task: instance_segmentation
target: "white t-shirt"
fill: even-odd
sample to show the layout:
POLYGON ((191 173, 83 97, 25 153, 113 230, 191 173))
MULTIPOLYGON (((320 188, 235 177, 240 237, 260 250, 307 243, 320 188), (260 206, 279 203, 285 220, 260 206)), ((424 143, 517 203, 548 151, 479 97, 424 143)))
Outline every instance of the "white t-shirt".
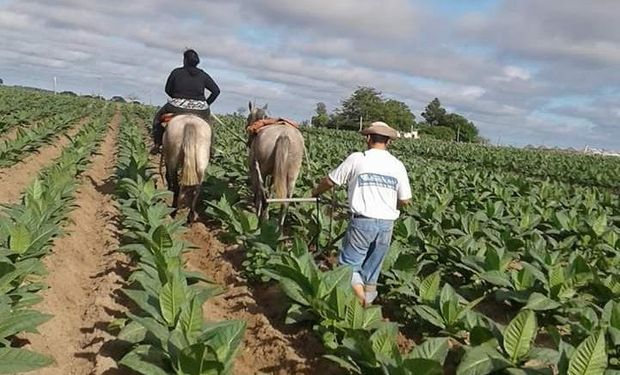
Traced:
POLYGON ((356 152, 347 157, 339 166, 327 175, 338 186, 347 184, 349 205, 353 213, 376 219, 396 220, 400 213, 397 207, 397 200, 409 200, 412 195, 406 170, 403 164, 386 150, 370 149, 364 152, 356 152))

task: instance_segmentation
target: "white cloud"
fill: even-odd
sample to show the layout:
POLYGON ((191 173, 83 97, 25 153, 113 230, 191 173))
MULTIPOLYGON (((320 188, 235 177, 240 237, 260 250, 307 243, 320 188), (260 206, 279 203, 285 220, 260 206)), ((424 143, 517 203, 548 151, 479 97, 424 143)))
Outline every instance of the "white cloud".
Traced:
POLYGON ((493 79, 502 82, 508 82, 516 80, 521 80, 528 81, 531 77, 530 72, 526 69, 520 67, 514 66, 506 66, 503 70, 503 76, 493 77, 493 79))
POLYGON ((405 101, 417 113, 434 97, 439 97, 447 108, 466 115, 481 127, 483 134, 509 136, 519 143, 535 143, 541 134, 561 144, 580 144, 585 137, 606 147, 620 148, 620 129, 614 97, 620 90, 620 75, 616 74, 620 56, 620 24, 614 21, 620 10, 620 1, 602 0, 595 5, 577 0, 566 0, 560 7, 552 0, 500 1, 498 5, 482 12, 446 17, 446 10, 418 0, 301 1, 267 0, 180 0, 173 5, 163 0, 105 1, 83 0, 16 0, 0 3, 0 73, 7 82, 50 82, 49 76, 57 76, 70 90, 90 93, 101 85, 107 95, 135 93, 163 102, 163 86, 167 73, 181 62, 180 53, 186 45, 200 51, 204 68, 214 76, 222 88, 222 95, 215 105, 217 111, 233 111, 251 99, 269 101, 273 113, 301 119, 310 117, 316 101, 324 101, 332 109, 359 85, 374 86, 390 97, 405 101), (578 94, 593 99, 586 105, 549 108, 548 104, 556 99, 578 94), (587 135, 573 130, 588 127, 587 135))

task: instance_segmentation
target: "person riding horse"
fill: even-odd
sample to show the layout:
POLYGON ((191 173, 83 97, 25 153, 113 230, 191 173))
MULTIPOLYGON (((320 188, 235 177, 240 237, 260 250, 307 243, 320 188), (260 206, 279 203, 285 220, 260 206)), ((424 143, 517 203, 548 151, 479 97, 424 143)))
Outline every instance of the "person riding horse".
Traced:
POLYGON ((153 121, 152 133, 154 145, 151 150, 151 154, 157 154, 161 148, 164 130, 161 124, 161 116, 166 113, 181 114, 194 114, 208 121, 210 116, 210 106, 220 94, 220 89, 211 76, 196 66, 200 63, 199 55, 192 49, 187 49, 183 55, 184 59, 183 66, 175 69, 171 72, 166 82, 165 91, 170 98, 166 104, 159 109, 153 121), (206 88, 210 93, 209 97, 205 99, 204 89, 206 88))

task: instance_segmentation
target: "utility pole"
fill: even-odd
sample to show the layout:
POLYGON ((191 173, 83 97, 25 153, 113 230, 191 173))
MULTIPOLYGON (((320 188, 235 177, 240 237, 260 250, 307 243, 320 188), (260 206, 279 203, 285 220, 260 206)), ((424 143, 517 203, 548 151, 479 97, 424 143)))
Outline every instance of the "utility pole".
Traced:
POLYGON ((54 76, 53 79, 53 89, 55 95, 57 92, 57 77, 54 76))
POLYGON ((359 125, 359 131, 363 130, 362 129, 362 122, 363 118, 364 117, 360 116, 359 125))

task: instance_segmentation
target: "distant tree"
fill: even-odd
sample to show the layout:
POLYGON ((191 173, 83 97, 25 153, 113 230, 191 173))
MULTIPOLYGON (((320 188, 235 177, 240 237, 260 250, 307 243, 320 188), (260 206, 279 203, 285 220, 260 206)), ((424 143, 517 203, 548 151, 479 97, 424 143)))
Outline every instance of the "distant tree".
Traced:
POLYGON ((389 99, 383 103, 383 113, 380 119, 394 128, 398 130, 407 132, 413 129, 416 124, 415 121, 415 116, 406 104, 397 100, 389 99))
MULTIPOLYGON (((463 142, 477 142, 479 132, 474 123, 468 120, 462 115, 455 113, 448 113, 445 108, 443 108, 438 98, 435 98, 427 105, 424 111, 421 115, 425 120, 425 124, 432 127, 435 126, 443 127, 452 129, 454 133, 454 136, 451 140, 463 142)), ((445 139, 448 134, 445 130, 441 130, 438 134, 440 134, 440 139, 445 139)))
POLYGON ((424 125, 419 128, 420 134, 424 137, 428 136, 432 138, 447 141, 452 141, 456 138, 456 134, 452 128, 443 126, 436 126, 424 125))
POLYGON ((126 96, 127 101, 131 102, 138 101, 140 99, 138 95, 134 94, 130 94, 126 96))
POLYGON ((338 128, 353 129, 359 129, 360 117, 365 124, 376 121, 383 121, 396 128, 402 130, 409 130, 415 122, 415 117, 406 104, 393 99, 385 100, 382 96, 381 92, 371 87, 360 87, 348 98, 343 101, 341 106, 332 117, 330 124, 338 128))
POLYGON ((71 91, 63 91, 59 93, 62 95, 75 96, 77 96, 77 94, 71 91))
POLYGON ((237 114, 240 116, 245 116, 248 110, 249 109, 245 106, 241 106, 237 108, 236 113, 237 114))
POLYGON ((305 120, 301 121, 299 125, 302 127, 310 127, 311 125, 310 121, 308 120, 305 120))
POLYGON ((0 85, 3 85, 4 84, 3 79, 0 78, 0 85))
POLYGON ((336 112, 333 119, 337 128, 358 129, 360 118, 364 121, 375 121, 380 118, 383 113, 381 93, 376 89, 369 87, 359 87, 350 97, 342 101, 341 107, 336 112))
POLYGON ((446 126, 450 128, 455 132, 456 136, 455 140, 462 142, 475 142, 478 135, 478 130, 475 125, 464 117, 455 113, 451 113, 445 116, 443 126, 446 126))
POLYGON ((312 117, 311 122, 312 126, 317 127, 327 127, 330 121, 330 118, 327 111, 325 103, 321 102, 319 102, 316 106, 316 115, 312 117))
POLYGON ((421 115, 425 120, 428 125, 435 126, 444 126, 445 117, 447 113, 446 109, 442 107, 440 102, 438 98, 434 98, 426 107, 424 111, 421 115))

